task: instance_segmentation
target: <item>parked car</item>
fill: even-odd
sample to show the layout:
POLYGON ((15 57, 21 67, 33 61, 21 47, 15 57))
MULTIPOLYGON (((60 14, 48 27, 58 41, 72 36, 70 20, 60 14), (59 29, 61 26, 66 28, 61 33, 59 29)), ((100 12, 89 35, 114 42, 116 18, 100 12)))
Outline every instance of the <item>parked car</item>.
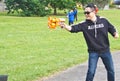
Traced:
POLYGON ((120 0, 114 0, 113 3, 113 4, 118 5, 120 5, 120 0))

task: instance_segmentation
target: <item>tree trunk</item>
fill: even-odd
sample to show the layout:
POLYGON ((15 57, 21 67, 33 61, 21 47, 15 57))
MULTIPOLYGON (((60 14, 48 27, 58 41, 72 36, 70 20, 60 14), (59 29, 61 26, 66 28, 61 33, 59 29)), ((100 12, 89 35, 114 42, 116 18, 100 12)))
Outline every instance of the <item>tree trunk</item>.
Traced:
POLYGON ((57 9, 58 8, 54 7, 54 15, 57 15, 57 9))

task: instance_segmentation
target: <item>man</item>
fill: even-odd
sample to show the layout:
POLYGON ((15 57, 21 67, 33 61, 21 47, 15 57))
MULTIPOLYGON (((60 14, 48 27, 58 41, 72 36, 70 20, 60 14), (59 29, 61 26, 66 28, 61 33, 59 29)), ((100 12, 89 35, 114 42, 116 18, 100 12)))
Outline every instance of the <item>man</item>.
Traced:
POLYGON ((114 27, 106 18, 101 18, 103 17, 96 16, 95 7, 93 4, 88 4, 85 8, 84 12, 86 19, 86 20, 80 23, 75 25, 69 26, 64 23, 61 23, 60 26, 73 33, 82 32, 83 32, 83 34, 85 38, 88 48, 89 57, 88 64, 88 70, 86 78, 86 81, 93 81, 93 80, 95 73, 97 65, 98 59, 101 58, 103 62, 103 64, 104 64, 107 71, 107 77, 108 81, 115 81, 114 67, 112 58, 110 50, 109 46, 110 47, 108 36, 108 31, 114 38, 118 38, 119 36, 114 27))
POLYGON ((74 13, 74 17, 76 20, 77 21, 78 20, 77 17, 78 12, 76 8, 73 9, 74 13))

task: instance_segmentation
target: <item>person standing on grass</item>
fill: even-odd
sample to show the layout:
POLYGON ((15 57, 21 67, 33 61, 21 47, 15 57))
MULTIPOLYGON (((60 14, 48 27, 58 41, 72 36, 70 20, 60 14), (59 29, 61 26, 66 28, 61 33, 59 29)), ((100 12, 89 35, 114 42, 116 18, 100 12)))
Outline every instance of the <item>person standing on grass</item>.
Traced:
POLYGON ((98 59, 101 58, 105 67, 105 68, 107 71, 107 77, 108 81, 115 81, 115 77, 114 66, 111 53, 110 50, 110 45, 108 35, 109 32, 114 38, 118 38, 119 36, 115 28, 107 19, 96 15, 95 8, 94 4, 89 4, 85 7, 84 12, 84 14, 86 18, 87 19, 77 24, 71 25, 73 26, 68 26, 67 24, 63 23, 60 24, 61 27, 71 32, 72 33, 83 32, 84 37, 86 41, 88 48, 89 57, 88 64, 88 71, 86 77, 86 81, 93 81, 95 73, 97 67, 98 59))
POLYGON ((73 9, 74 13, 74 17, 76 21, 78 20, 77 17, 78 12, 76 8, 73 9))
POLYGON ((72 8, 68 13, 69 14, 67 14, 69 26, 70 25, 74 23, 74 13, 72 8))

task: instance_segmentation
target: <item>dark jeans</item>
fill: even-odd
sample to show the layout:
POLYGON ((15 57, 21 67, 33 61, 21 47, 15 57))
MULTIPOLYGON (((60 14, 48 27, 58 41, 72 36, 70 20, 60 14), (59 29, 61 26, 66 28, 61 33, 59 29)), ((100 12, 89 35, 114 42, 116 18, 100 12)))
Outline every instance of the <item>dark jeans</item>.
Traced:
POLYGON ((98 61, 99 57, 102 59, 103 63, 104 64, 107 71, 107 77, 108 81, 115 81, 114 67, 112 57, 110 51, 108 51, 104 53, 99 53, 93 52, 95 53, 89 53, 89 59, 88 66, 88 70, 86 78, 86 81, 93 81, 93 80, 95 73, 98 61))
POLYGON ((69 25, 73 24, 74 22, 75 21, 69 20, 69 25))
POLYGON ((77 17, 77 13, 74 17, 76 20, 77 21, 78 20, 77 17))

